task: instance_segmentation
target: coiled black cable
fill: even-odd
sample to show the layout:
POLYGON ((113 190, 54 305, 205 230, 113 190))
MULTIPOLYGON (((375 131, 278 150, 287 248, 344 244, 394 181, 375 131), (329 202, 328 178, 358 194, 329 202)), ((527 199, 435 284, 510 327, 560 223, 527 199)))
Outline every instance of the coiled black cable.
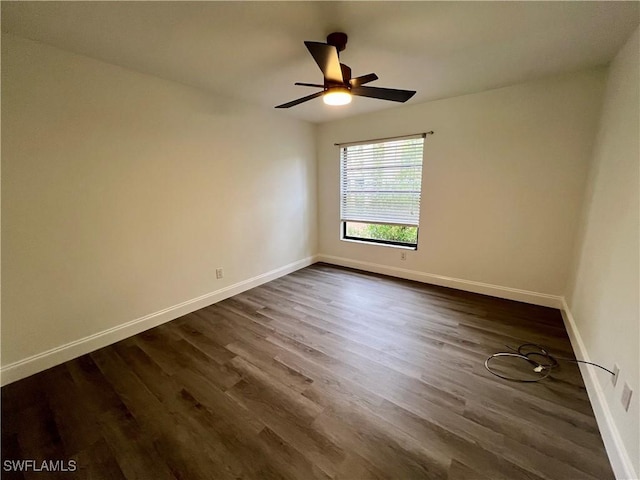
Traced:
POLYGON ((526 343, 521 345, 516 349, 507 345, 504 345, 513 352, 499 352, 492 355, 485 360, 485 368, 492 374, 505 380, 528 383, 541 381, 548 377, 551 373, 553 369, 559 366, 558 360, 580 363, 590 364, 606 371, 612 375, 616 375, 612 371, 598 364, 587 361, 564 357, 552 356, 543 346, 533 343, 526 343), (506 357, 517 358, 527 361, 532 367, 532 371, 539 375, 538 377, 530 379, 510 377, 497 372, 491 368, 490 363, 494 358, 506 357))

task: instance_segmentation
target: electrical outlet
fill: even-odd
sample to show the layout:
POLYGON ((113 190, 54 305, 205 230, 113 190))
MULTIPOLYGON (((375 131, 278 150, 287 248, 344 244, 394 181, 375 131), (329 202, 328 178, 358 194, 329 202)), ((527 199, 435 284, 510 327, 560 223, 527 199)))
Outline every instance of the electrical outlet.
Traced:
POLYGON ((401 260, 404 261, 406 260, 407 256, 406 252, 401 252, 401 260))
POLYGON ((223 268, 219 267, 221 268, 216 268, 216 279, 222 279, 223 277, 223 268))
POLYGON ((614 364, 613 370, 613 374, 611 378, 611 382, 615 388, 619 375, 620 369, 618 365, 616 364, 614 364))
POLYGON ((621 398, 621 402, 625 411, 628 411, 630 405, 630 401, 633 393, 631 389, 627 383, 625 382, 621 398))

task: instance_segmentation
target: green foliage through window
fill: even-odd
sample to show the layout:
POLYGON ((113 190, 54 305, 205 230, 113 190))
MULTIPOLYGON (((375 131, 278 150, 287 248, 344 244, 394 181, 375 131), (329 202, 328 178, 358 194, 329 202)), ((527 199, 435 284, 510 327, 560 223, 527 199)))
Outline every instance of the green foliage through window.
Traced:
POLYGON ((414 226, 407 226, 350 222, 346 222, 346 236, 356 238, 369 239, 406 244, 417 245, 417 240, 418 228, 414 226))

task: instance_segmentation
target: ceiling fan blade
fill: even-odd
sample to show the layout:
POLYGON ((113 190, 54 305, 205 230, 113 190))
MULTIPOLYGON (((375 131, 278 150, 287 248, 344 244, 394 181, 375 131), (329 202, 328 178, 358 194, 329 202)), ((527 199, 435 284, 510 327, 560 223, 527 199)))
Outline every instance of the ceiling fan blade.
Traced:
POLYGON ((365 75, 350 79, 350 85, 353 87, 358 87, 364 84, 369 83, 378 79, 378 77, 375 73, 372 73, 365 75))
POLYGON ((296 100, 283 104, 277 106, 274 108, 289 108, 313 99, 323 95, 324 91, 320 91, 308 96, 300 98, 296 100))
POLYGON ((351 88, 351 93, 355 95, 392 101, 401 102, 405 102, 413 96, 417 92, 413 91, 395 89, 372 87, 360 86, 351 88))
POLYGON ((324 85, 307 83, 300 82, 296 82, 295 85, 300 86, 316 87, 320 88, 324 88, 324 85))
POLYGON ((305 41, 304 43, 318 65, 326 79, 332 82, 343 83, 343 77, 338 54, 337 48, 334 46, 318 42, 305 41))

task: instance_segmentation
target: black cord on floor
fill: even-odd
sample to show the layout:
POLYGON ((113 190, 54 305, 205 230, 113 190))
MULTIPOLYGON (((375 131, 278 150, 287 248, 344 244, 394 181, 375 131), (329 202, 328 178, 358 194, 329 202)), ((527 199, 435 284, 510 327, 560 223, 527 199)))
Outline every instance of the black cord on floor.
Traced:
POLYGON ((498 377, 511 381, 528 383, 541 381, 549 376, 554 368, 559 366, 558 360, 589 364, 602 369, 613 375, 616 375, 612 371, 598 364, 592 362, 565 357, 552 356, 545 348, 540 345, 532 343, 526 343, 521 345, 516 349, 507 345, 504 345, 513 352, 499 352, 492 355, 485 361, 485 367, 489 372, 498 377), (510 377, 499 373, 492 369, 490 363, 493 359, 503 357, 519 358, 529 363, 533 370, 539 377, 530 379, 510 377))

